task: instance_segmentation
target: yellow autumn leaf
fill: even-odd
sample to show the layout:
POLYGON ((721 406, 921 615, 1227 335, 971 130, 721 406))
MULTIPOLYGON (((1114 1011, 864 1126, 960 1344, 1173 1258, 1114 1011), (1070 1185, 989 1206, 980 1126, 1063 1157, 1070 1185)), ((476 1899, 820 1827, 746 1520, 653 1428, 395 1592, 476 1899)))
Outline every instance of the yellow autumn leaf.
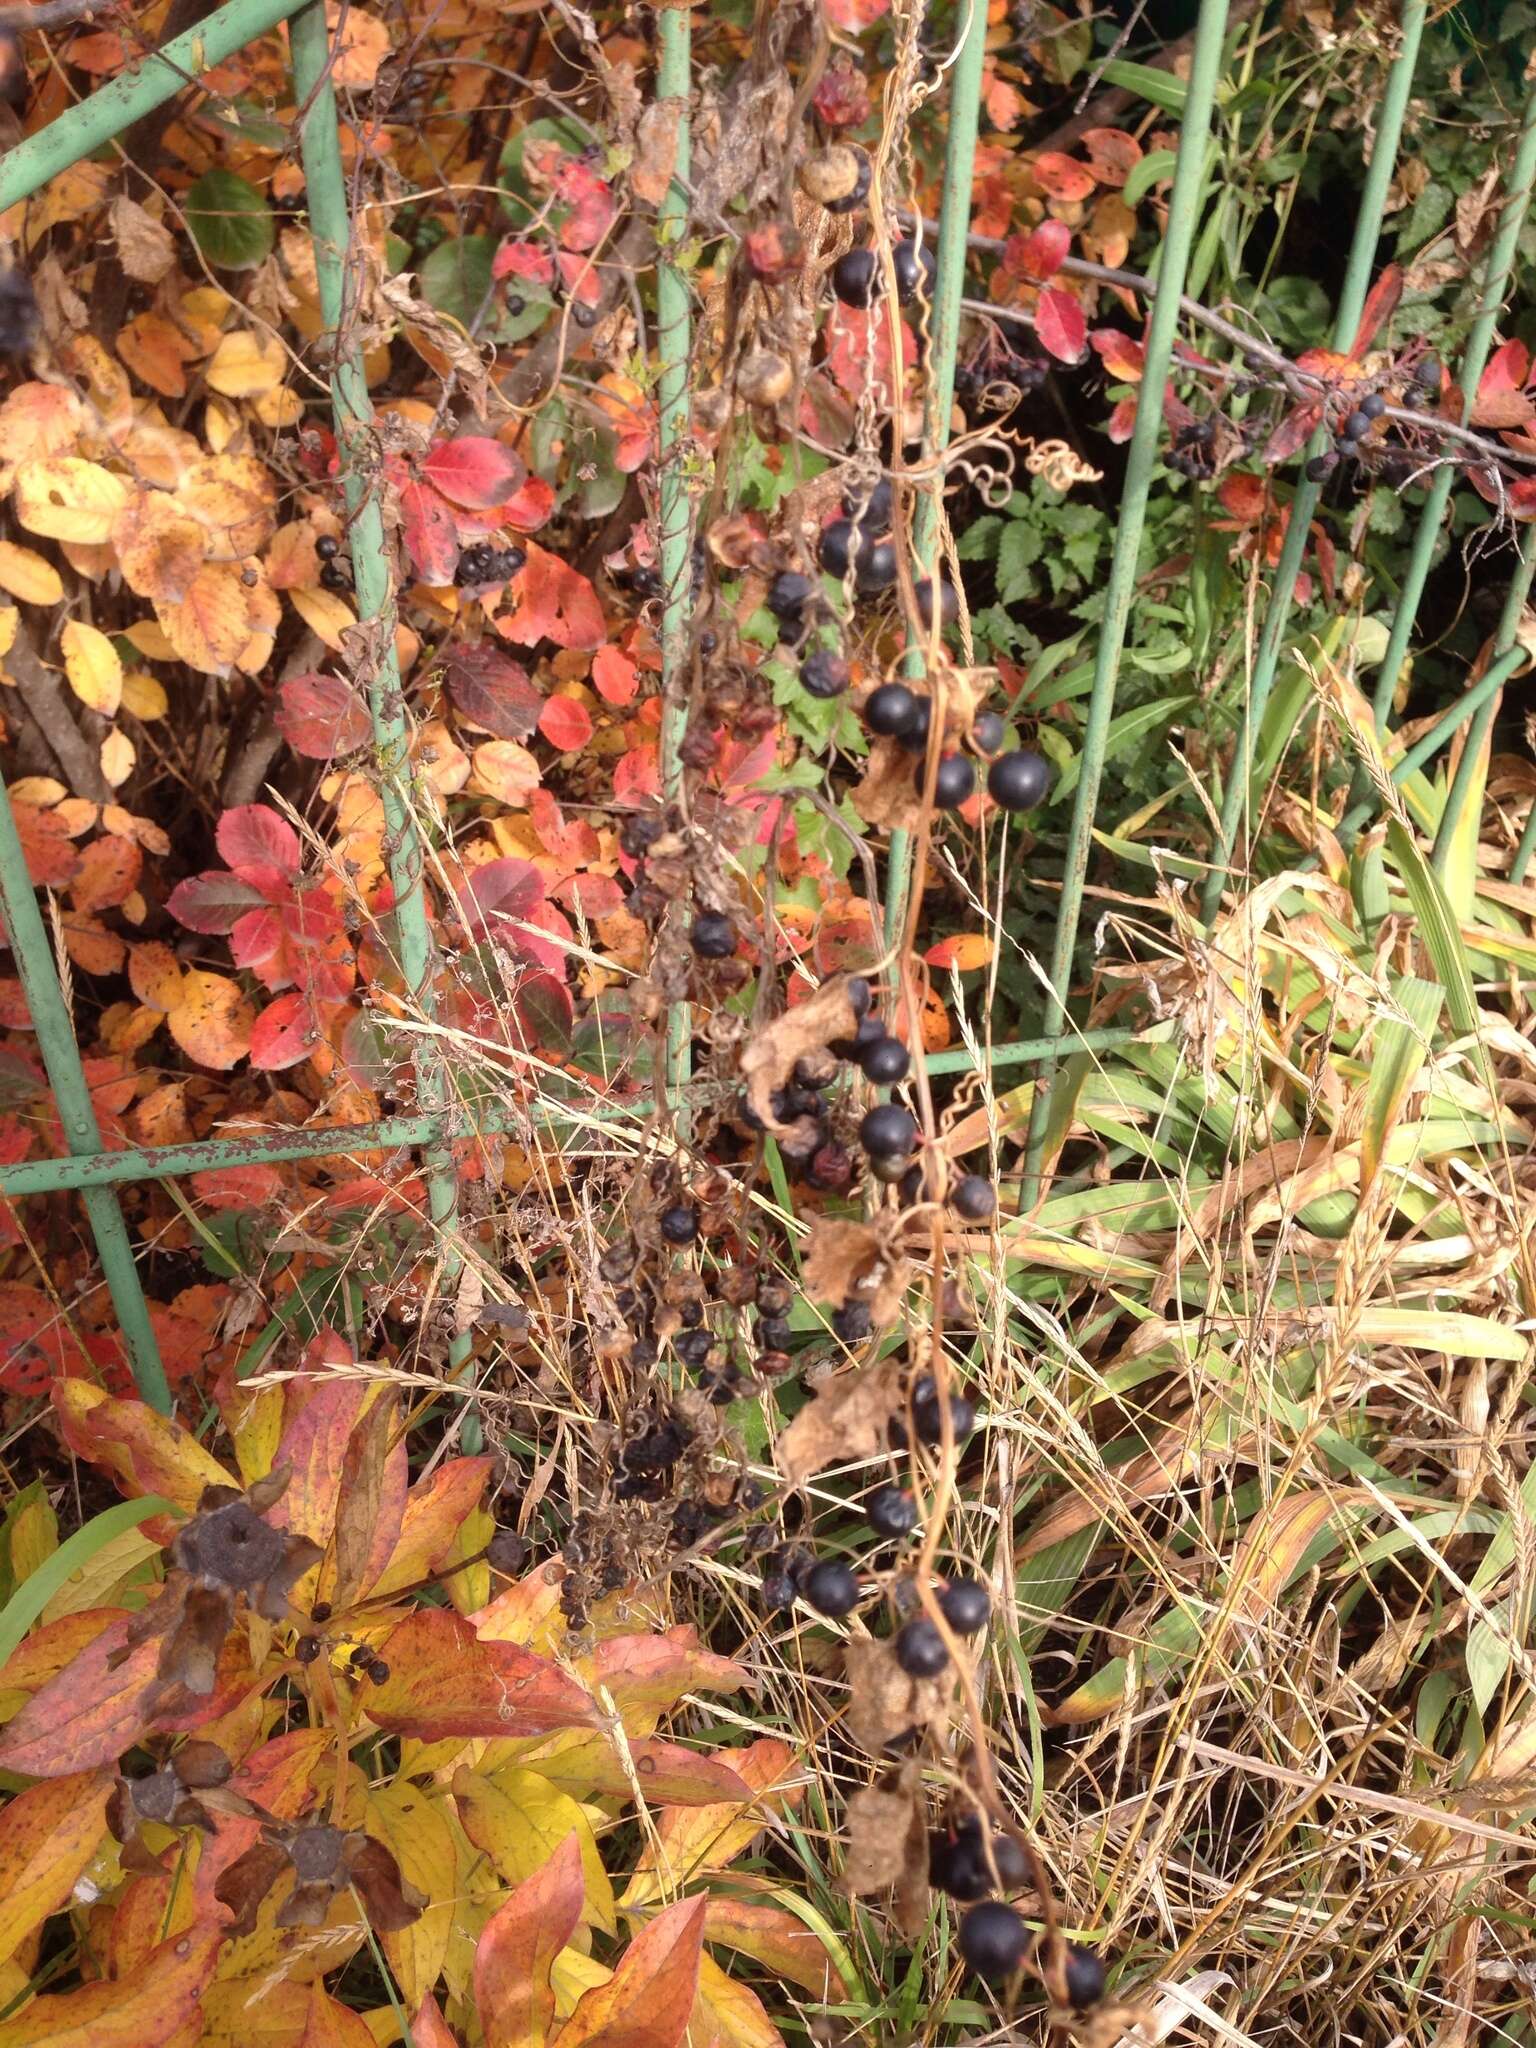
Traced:
POLYGON ((226 397, 238 399, 255 397, 275 389, 282 383, 287 365, 286 351, 278 337, 261 335, 249 330, 237 329, 223 335, 205 371, 206 380, 211 389, 226 397))
POLYGON ((0 662, 2 662, 14 643, 19 623, 19 614, 15 606, 0 607, 0 662))
POLYGON ((390 52, 389 30, 381 20, 359 8, 349 7, 344 12, 334 1, 327 8, 328 23, 338 39, 333 61, 333 74, 336 85, 355 90, 368 90, 374 85, 380 65, 390 52))
POLYGON ((156 616, 178 658, 203 673, 222 673, 237 662, 250 641, 253 627, 249 589, 242 583, 240 571, 233 563, 204 562, 179 604, 156 603, 156 616))
POLYGON ((16 471, 14 503, 18 521, 28 531, 65 542, 99 546, 109 540, 114 520, 128 497, 128 484, 99 465, 75 456, 60 455, 24 461, 16 471))
POLYGON ((148 660, 173 660, 177 658, 175 650, 162 629, 153 619, 142 619, 124 629, 120 636, 128 641, 139 655, 148 660))
POLYGON ((111 641, 99 629, 79 621, 70 620, 62 629, 61 644, 67 678, 76 696, 90 709, 110 718, 116 714, 122 699, 123 671, 121 659, 111 641))
POLYGON ((304 406, 299 393, 290 386, 282 385, 256 396, 252 403, 252 410, 263 425, 273 429, 292 427, 303 416, 304 406))
POLYGON ((177 486, 176 499, 181 508, 204 528, 216 553, 234 558, 257 553, 270 539, 276 527, 277 490, 273 478, 264 465, 251 456, 223 454, 193 462, 177 486))
POLYGON ((531 751, 519 742, 510 740, 491 740, 476 748, 472 756, 474 773, 470 785, 472 793, 494 797, 514 808, 525 806, 530 795, 540 784, 542 772, 531 751))
POLYGON ((68 794, 66 786, 56 778, 44 776, 21 777, 7 785, 12 805, 21 804, 37 809, 49 809, 61 803, 68 794))
POLYGON ((208 549, 205 528, 167 493, 159 490, 137 490, 129 499, 113 525, 112 541, 124 580, 137 595, 165 603, 180 602, 200 569, 208 549))
POLYGON ((453 1778, 453 1793, 459 1821, 472 1843, 488 1855, 501 1878, 515 1885, 540 1868, 571 1833, 577 1834, 586 1886, 582 1922, 612 1933, 617 1927, 613 1894, 588 1818, 578 1803, 535 1771, 508 1766, 490 1777, 461 1767, 453 1778))
POLYGON ((440 1804, 416 1786, 399 1779, 367 1795, 367 1831, 393 1851, 405 1879, 416 1886, 429 1902, 418 1919, 405 1929, 381 1935, 387 1957, 409 2005, 414 2009, 437 1981, 446 1962, 454 1921, 454 1902, 461 1889, 456 1839, 440 1804))
POLYGON ((117 788, 128 778, 136 762, 136 751, 127 735, 115 728, 103 741, 100 750, 100 764, 103 776, 110 787, 117 788))
POLYGON ((165 717, 169 708, 167 693, 157 679, 144 670, 134 670, 124 674, 121 704, 121 709, 146 722, 165 717))
POLYGON ((228 1070, 249 1052, 255 1011, 232 979, 196 969, 185 971, 175 1006, 168 1012, 167 1023, 177 1044, 195 1061, 218 1070, 228 1070))
POLYGON ((218 455, 222 455, 242 432, 242 419, 235 407, 218 398, 209 398, 204 409, 203 436, 208 446, 218 455))
POLYGON ((32 604, 48 605, 60 602, 64 595, 62 581, 55 567, 35 551, 9 541, 0 541, 0 587, 13 597, 32 604))
POLYGON ((342 633, 356 625, 356 615, 350 606, 334 593, 317 588, 293 588, 286 593, 301 617, 326 647, 336 652, 343 651, 342 633))

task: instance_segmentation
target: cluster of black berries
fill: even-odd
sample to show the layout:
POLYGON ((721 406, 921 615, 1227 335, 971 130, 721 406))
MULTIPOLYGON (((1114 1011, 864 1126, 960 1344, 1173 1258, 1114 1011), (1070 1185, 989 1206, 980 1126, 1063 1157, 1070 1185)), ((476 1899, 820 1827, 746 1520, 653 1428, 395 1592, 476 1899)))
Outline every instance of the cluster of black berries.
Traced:
MULTIPOLYGON (((349 1670, 355 1681, 367 1680, 377 1685, 385 1683, 391 1675, 389 1664, 368 1645, 359 1645, 352 1650, 349 1659, 349 1670)), ((299 1637, 295 1645, 295 1657, 300 1664, 309 1665, 319 1659, 323 1646, 322 1636, 315 1633, 305 1633, 299 1637)), ((333 1610, 329 1602, 316 1602, 311 1611, 311 1620, 322 1626, 330 1620, 333 1610)))
MULTIPOLYGON (((833 291, 840 302, 854 308, 867 308, 879 294, 882 281, 878 254, 873 248, 857 247, 846 251, 832 266, 833 291)), ((920 296, 931 304, 936 274, 936 257, 931 244, 920 245, 909 239, 894 244, 891 263, 895 274, 898 302, 908 306, 920 296)))
POLYGON ((955 396, 964 402, 975 403, 990 411, 1006 411, 1016 402, 1015 397, 1031 397, 1044 386, 1052 367, 1050 360, 1041 356, 1015 353, 1004 344, 989 345, 969 361, 957 364, 954 375, 955 396))
MULTIPOLYGON (((1027 750, 997 754, 1007 733, 998 714, 983 712, 973 723, 971 738, 983 756, 992 755, 986 781, 987 792, 1002 809, 1021 812, 1039 804, 1050 786, 1050 772, 1043 758, 1027 750)), ((861 712, 868 729, 879 736, 892 738, 915 756, 926 752, 931 729, 932 702, 906 685, 894 682, 879 685, 865 701, 861 712)), ((961 752, 942 755, 937 765, 934 802, 939 809, 958 809, 976 789, 976 769, 969 757, 961 752)))
POLYGON ((1217 425, 1214 418, 1209 417, 1181 425, 1174 434, 1172 446, 1166 458, 1170 468, 1194 481, 1208 480, 1215 472, 1214 454, 1217 435, 1217 425))
POLYGON ((333 592, 347 591, 353 587, 349 569, 340 558, 341 544, 334 536, 322 535, 315 540, 315 551, 321 562, 319 580, 322 587, 333 592))
POLYGON ((514 544, 499 548, 489 541, 477 541, 463 549, 455 573, 455 583, 461 587, 472 587, 505 583, 517 575, 526 563, 526 551, 514 544))

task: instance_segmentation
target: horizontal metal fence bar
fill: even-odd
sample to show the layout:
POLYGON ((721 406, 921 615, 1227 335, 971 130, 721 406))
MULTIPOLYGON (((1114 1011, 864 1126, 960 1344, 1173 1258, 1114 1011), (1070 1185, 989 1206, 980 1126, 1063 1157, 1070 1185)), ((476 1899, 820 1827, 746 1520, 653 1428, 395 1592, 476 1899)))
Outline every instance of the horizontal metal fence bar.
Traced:
MULTIPOLYGON (((982 1049, 982 1057, 990 1068, 1058 1059, 1076 1052, 1105 1050, 1131 1043, 1144 1036, 1143 1032, 1127 1027, 1106 1027, 1076 1032, 1057 1037, 1042 1037, 999 1044, 982 1049)), ((978 1063, 970 1048, 963 1046, 929 1054, 924 1063, 929 1076, 940 1076, 973 1070, 978 1063)))
POLYGON ((181 34, 7 152, 0 164, 0 211, 31 195, 49 180, 91 154, 251 41, 296 11, 302 0, 231 0, 196 27, 181 34))

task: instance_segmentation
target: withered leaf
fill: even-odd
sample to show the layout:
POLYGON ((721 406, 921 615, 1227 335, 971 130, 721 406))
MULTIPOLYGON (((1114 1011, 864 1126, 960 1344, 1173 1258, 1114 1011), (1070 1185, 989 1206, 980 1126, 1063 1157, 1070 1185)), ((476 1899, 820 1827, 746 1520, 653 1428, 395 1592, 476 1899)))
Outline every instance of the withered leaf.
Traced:
POLYGON ((846 1842, 843 1881, 851 1896, 863 1896, 895 1890, 895 1916, 904 1933, 917 1934, 925 1922, 928 1894, 928 1852, 925 1813, 921 1792, 921 1772, 916 1760, 909 1760, 881 1784, 860 1789, 849 1798, 845 1818, 846 1842))
POLYGON ((123 270, 128 277, 142 284, 157 284, 176 264, 175 238, 139 204, 125 194, 118 194, 110 204, 109 222, 123 270))
POLYGON ((910 1276, 910 1262, 893 1242, 891 1230, 878 1222, 862 1223, 819 1216, 812 1226, 803 1257, 802 1276, 806 1292, 812 1299, 841 1307, 851 1300, 866 1304, 876 1327, 888 1325, 901 1311, 910 1276))
POLYGON ((913 1730, 942 1725, 947 1718, 951 1686, 947 1673, 933 1679, 914 1680, 897 1664, 891 1641, 851 1636, 844 1646, 845 1670, 850 1690, 847 1725, 858 1744, 871 1756, 884 1756, 890 1743, 908 1738, 913 1730))
POLYGON ((381 1506, 387 1454, 395 1431, 396 1409, 394 1398, 387 1394, 373 1401, 351 1430, 342 1462, 342 1476, 335 1529, 335 1584, 330 1596, 336 1607, 347 1606, 365 1588, 381 1506))
POLYGON ((662 99, 648 104, 640 118, 637 131, 637 154, 630 173, 630 186, 633 195, 647 205, 658 206, 666 195, 676 169, 680 116, 686 103, 677 99, 662 99))
POLYGON ((912 831, 921 819, 921 761, 891 738, 880 738, 872 746, 863 777, 850 794, 853 807, 866 824, 879 829, 912 831))
POLYGON ((355 1884, 373 1926, 380 1932, 399 1932, 418 1918, 426 1902, 424 1895, 403 1880, 396 1858, 386 1846, 361 1831, 346 1832, 324 1823, 296 1826, 272 1823, 263 1827, 262 1838, 221 1873, 215 1885, 215 1897, 236 1915, 228 1933, 236 1936, 251 1933, 261 1902, 286 1870, 292 1872, 294 1886, 274 1917, 277 1927, 322 1926, 337 1894, 355 1884))
POLYGON ((770 1130, 777 1132, 787 1129, 772 1113, 771 1096, 789 1080, 797 1061, 823 1051, 830 1041, 854 1035, 859 1021, 847 994, 848 977, 838 977, 823 984, 811 997, 752 1033, 741 1053, 739 1065, 751 1108, 770 1130))
POLYGON ((889 1424, 902 1408, 900 1372, 887 1361, 822 1381, 814 1390, 814 1397, 781 1432, 776 1443, 777 1462, 786 1479, 795 1486, 825 1467, 874 1455, 886 1448, 889 1424))

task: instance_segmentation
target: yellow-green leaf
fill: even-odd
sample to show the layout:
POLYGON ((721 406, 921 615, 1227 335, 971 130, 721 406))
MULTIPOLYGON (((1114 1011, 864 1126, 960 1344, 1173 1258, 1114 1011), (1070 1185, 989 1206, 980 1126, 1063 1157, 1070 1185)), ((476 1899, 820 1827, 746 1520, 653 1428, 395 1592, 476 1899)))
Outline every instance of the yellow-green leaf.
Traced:
POLYGON ((121 702, 123 685, 123 669, 121 659, 109 638, 98 629, 80 621, 72 620, 65 624, 61 636, 61 645, 67 677, 74 693, 88 708, 109 718, 115 715, 121 702))

